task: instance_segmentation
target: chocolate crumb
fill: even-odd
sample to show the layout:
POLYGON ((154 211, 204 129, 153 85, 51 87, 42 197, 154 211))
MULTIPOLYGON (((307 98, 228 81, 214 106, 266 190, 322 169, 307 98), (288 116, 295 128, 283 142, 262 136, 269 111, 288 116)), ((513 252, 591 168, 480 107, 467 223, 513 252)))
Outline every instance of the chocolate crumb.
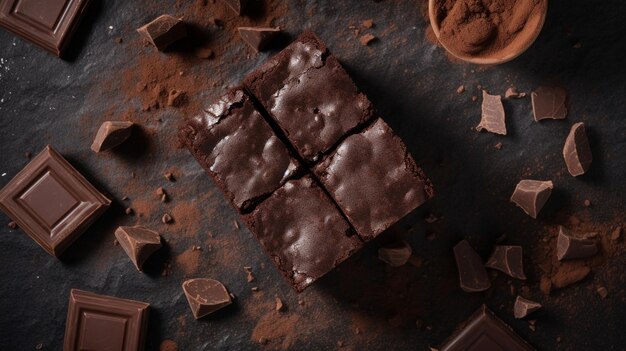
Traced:
POLYGON ((591 206, 591 204, 590 200, 586 199, 584 201, 584 206, 587 207, 591 206))
POLYGON ((156 195, 161 196, 167 193, 165 192, 164 188, 160 187, 156 189, 156 192, 155 190, 156 195))
POLYGON ((514 98, 522 98, 526 96, 526 93, 519 93, 516 87, 511 87, 507 89, 505 93, 505 98, 509 99, 514 98))
POLYGON ((11 221, 8 223, 8 227, 12 229, 17 229, 18 227, 17 223, 13 221, 11 221))
POLYGON ((196 50, 195 50, 194 54, 197 58, 204 59, 210 59, 214 58, 215 55, 213 51, 209 48, 200 48, 196 50))
POLYGON ((175 179, 174 175, 170 172, 165 172, 164 175, 165 179, 171 182, 174 182, 175 180, 175 179))
POLYGON ((172 222, 173 218, 172 220, 172 217, 168 214, 167 213, 163 215, 161 220, 164 224, 168 224, 168 223, 172 222))
POLYGON ((344 345, 343 341, 337 341, 337 346, 341 348, 344 346, 344 345))
POLYGON ((284 304, 280 298, 276 297, 275 302, 276 302, 275 309, 277 311, 283 311, 285 309, 285 305, 284 304))
POLYGON ((237 220, 233 220, 233 224, 236 229, 239 230, 240 228, 239 222, 237 220))
POLYGON ((120 37, 116 37, 115 40, 115 41, 117 44, 121 44, 123 41, 124 40, 120 37))
POLYGON ((503 144, 500 142, 499 142, 494 145, 495 149, 500 150, 502 149, 503 144))
POLYGON ((460 94, 464 92, 465 92, 465 88, 464 85, 460 85, 456 90, 456 92, 460 94))
POLYGON ((377 39, 375 36, 369 33, 367 33, 360 37, 359 42, 360 40, 361 45, 366 46, 367 46, 373 41, 377 39))
POLYGON ((269 340, 263 337, 262 336, 259 340, 259 343, 264 345, 268 343, 269 341, 269 340))
POLYGON ((40 343, 36 345, 35 348, 37 350, 41 350, 43 349, 43 345, 44 344, 40 343))
POLYGON ((32 155, 32 153, 30 152, 25 152, 25 157, 30 159, 32 155))
POLYGON ((124 201, 128 201, 129 199, 129 197, 128 196, 124 196, 124 198, 123 196, 121 200, 124 201))
POLYGON ((611 240, 615 241, 619 240, 621 235, 622 229, 620 226, 618 226, 611 232, 610 237, 611 240))
POLYGON ((258 292, 260 289, 259 288, 255 286, 256 287, 252 287, 251 290, 254 292, 258 292))
POLYGON ((373 27, 374 25, 374 23, 372 19, 367 19, 362 22, 362 26, 367 29, 369 29, 373 27))
POLYGON ((113 245, 116 246, 120 245, 119 244, 118 240, 116 239, 113 240, 113 245))
POLYGON ((605 299, 608 295, 608 290, 603 286, 599 287, 598 287, 596 291, 597 291, 601 298, 605 299))
POLYGON ((249 283, 254 281, 255 279, 255 278, 252 272, 248 271, 247 274, 247 278, 246 278, 249 283))
POLYGON ((171 90, 168 96, 167 105, 171 107, 180 107, 185 104, 186 100, 186 93, 183 91, 171 90))
POLYGON ((163 202, 164 203, 168 201, 169 199, 167 194, 163 194, 162 196, 161 194, 161 200, 160 198, 161 202, 163 202))
POLYGON ((133 209, 129 207, 130 208, 126 208, 125 210, 125 214, 127 215, 131 215, 135 212, 134 211, 133 209))
POLYGON ((301 306, 304 306, 305 305, 305 301, 303 300, 298 300, 298 304, 301 306))

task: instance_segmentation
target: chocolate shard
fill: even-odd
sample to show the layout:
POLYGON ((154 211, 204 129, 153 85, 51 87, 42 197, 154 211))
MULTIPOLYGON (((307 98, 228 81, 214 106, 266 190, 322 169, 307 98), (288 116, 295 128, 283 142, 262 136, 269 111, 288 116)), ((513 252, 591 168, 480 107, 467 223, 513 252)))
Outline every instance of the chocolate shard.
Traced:
POLYGON ((405 241, 404 240, 379 248, 378 252, 378 256, 380 260, 386 263, 390 266, 394 267, 398 267, 402 266, 407 263, 412 253, 412 247, 405 241))
POLYGON ((475 128, 479 131, 484 129, 490 132, 503 135, 507 134, 505 122, 505 114, 500 95, 490 95, 483 89, 483 98, 481 108, 482 112, 480 124, 475 128))
POLYGON ((517 185, 509 201, 513 202, 525 211, 527 214, 533 218, 537 218, 538 214, 547 201, 551 194, 553 187, 552 181, 526 180, 521 180, 517 185))
POLYGON ((541 86, 531 93, 532 106, 534 118, 535 121, 539 121, 545 119, 565 119, 567 115, 566 101, 567 97, 567 91, 560 87, 541 86))
POLYGON ((162 246, 160 236, 157 232, 138 226, 132 227, 124 226, 120 226, 115 232, 116 239, 122 248, 126 253, 139 271, 142 271, 142 267, 145 261, 156 251, 162 246))
POLYGON ((514 306, 514 315, 516 319, 520 319, 525 317, 535 311, 541 308, 542 306, 541 304, 524 298, 520 296, 517 296, 514 306))
POLYGON ((162 51, 175 42, 186 37, 187 35, 187 29, 185 23, 180 19, 167 15, 161 15, 151 22, 137 29, 137 31, 141 34, 160 51, 162 51))
POLYGON ((187 280, 183 283, 182 287, 194 316, 197 319, 201 318, 231 304, 232 302, 232 298, 223 284, 217 280, 201 278, 187 280))
POLYGON ((559 226, 559 232, 557 240, 557 256, 558 260, 575 259, 589 257, 595 255, 598 251, 598 249, 596 241, 592 239, 578 238, 573 236, 566 232, 566 230, 563 226, 559 226))
POLYGON ((105 121, 100 127, 90 148, 96 153, 116 147, 125 141, 131 135, 133 123, 126 121, 105 121))
POLYGON ((237 15, 241 15, 244 9, 247 2, 247 0, 224 0, 224 1, 237 15))
POLYGON ((592 155, 584 124, 585 123, 579 122, 572 126, 564 144, 563 154, 568 171, 572 176, 578 176, 584 174, 589 168, 592 162, 592 155))
POLYGON ((522 280, 526 279, 523 268, 522 250, 522 246, 496 246, 493 252, 485 265, 486 267, 499 270, 503 272, 511 277, 522 280))
POLYGON ((486 290, 490 288, 491 284, 481 258, 473 249, 470 245, 467 240, 461 240, 453 249, 459 273, 460 287, 467 292, 477 292, 486 290))
POLYGON ((268 47, 269 44, 281 33, 281 29, 278 27, 238 27, 238 31, 242 39, 252 48, 257 52, 261 51, 268 47))

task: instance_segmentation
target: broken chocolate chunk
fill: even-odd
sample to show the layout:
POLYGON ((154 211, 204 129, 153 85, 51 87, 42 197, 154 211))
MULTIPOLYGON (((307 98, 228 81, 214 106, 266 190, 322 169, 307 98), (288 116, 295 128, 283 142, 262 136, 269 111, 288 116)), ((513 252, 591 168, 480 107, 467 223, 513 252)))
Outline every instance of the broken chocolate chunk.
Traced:
POLYGON ((568 234, 563 226, 559 226, 559 234, 557 240, 557 256, 558 260, 583 258, 595 255, 599 251, 595 240, 583 238, 578 238, 568 234))
POLYGON ((467 240, 461 240, 453 249, 459 273, 460 287, 467 292, 477 292, 486 290, 490 288, 491 284, 481 258, 473 249, 470 245, 467 240))
POLYGON ((183 283, 182 287, 194 316, 197 319, 201 318, 231 304, 232 302, 232 298, 223 284, 217 280, 201 278, 187 280, 183 283))
POLYGON ((412 252, 411 246, 405 241, 399 241, 399 242, 391 244, 387 246, 379 248, 378 252, 378 256, 380 260, 386 263, 390 266, 395 267, 399 267, 404 265, 408 260, 411 256, 412 252))
POLYGON ((483 99, 481 107, 482 112, 480 124, 475 128, 480 131, 484 129, 490 132, 503 135, 507 134, 505 122, 505 114, 500 95, 490 95, 483 89, 483 99))
POLYGON ((116 240, 129 257, 139 271, 142 271, 142 267, 147 258, 161 247, 161 237, 157 232, 138 226, 133 227, 121 226, 115 231, 116 240))
POLYGON ((373 35, 369 33, 368 33, 366 34, 365 34, 359 38, 359 42, 364 46, 368 46, 369 44, 377 39, 376 36, 373 35))
POLYGON ((126 121, 105 121, 100 127, 90 148, 96 153, 110 149, 119 145, 125 141, 131 134, 133 123, 126 121))
POLYGON ((186 37, 187 35, 187 29, 185 23, 180 19, 167 15, 162 15, 151 22, 137 29, 137 31, 141 34, 153 45, 161 52, 175 42, 186 37))
POLYGON ((535 121, 539 121, 545 119, 565 119, 567 115, 566 101, 567 95, 566 90, 560 87, 555 87, 541 86, 531 93, 532 107, 535 121))
POLYGON ((526 279, 523 268, 522 251, 522 246, 496 246, 493 252, 485 265, 486 267, 499 270, 514 278, 522 280, 526 279))
POLYGON ((514 192, 509 200, 514 203, 525 211, 531 218, 536 218, 538 214, 547 201, 551 194, 553 187, 552 181, 526 180, 521 180, 517 185, 514 192))
POLYGON ((236 12, 237 15, 241 15, 247 2, 247 0, 224 0, 224 1, 232 10, 236 12))
POLYGON ((269 44, 281 33, 281 29, 278 27, 238 27, 238 30, 241 37, 247 44, 257 52, 261 51, 268 47, 269 44))
POLYGON ((541 308, 542 306, 541 304, 524 298, 520 296, 517 296, 514 306, 514 314, 515 318, 520 319, 525 317, 535 311, 541 308))
POLYGON ((563 150, 563 154, 568 171, 573 176, 583 175, 589 168, 592 162, 592 155, 588 139, 586 133, 584 123, 578 122, 572 126, 568 135, 563 150))

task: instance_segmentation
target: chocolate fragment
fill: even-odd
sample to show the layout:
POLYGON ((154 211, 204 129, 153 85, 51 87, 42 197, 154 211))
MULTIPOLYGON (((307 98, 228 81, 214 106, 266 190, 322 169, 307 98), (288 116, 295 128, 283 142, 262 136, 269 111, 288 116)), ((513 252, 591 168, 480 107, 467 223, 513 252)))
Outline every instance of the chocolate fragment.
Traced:
POLYGON ((597 288, 596 291, 600 296, 601 298, 605 299, 608 295, 608 291, 605 286, 601 286, 597 288))
POLYGON ((460 287, 467 292, 477 292, 486 290, 490 288, 491 284, 481 258, 470 245, 467 240, 461 240, 453 249, 459 273, 460 287))
POLYGON ((187 97, 186 92, 183 91, 171 90, 168 96, 167 102, 167 106, 174 107, 180 107, 184 105, 187 100, 187 97))
POLYGON ((505 98, 509 99, 514 98, 522 98, 526 96, 526 93, 519 93, 516 87, 511 87, 507 89, 505 93, 505 98))
POLYGON ((99 350, 143 350, 148 327, 148 321, 149 303, 96 294, 75 289, 71 289, 67 318, 63 350, 68 351, 99 350))
POLYGON ((167 213, 165 213, 162 217, 161 219, 162 223, 167 224, 173 221, 173 218, 167 213))
POLYGON ((367 29, 369 29, 373 27, 374 25, 373 19, 367 19, 362 21, 362 26, 367 29))
POLYGON ((180 19, 167 15, 161 15, 151 22, 137 29, 138 32, 142 35, 154 46, 160 51, 164 51, 168 47, 175 42, 186 37, 187 35, 187 29, 185 23, 180 19))
POLYGON ((514 306, 514 314, 515 318, 520 319, 525 317, 535 311, 541 308, 542 306, 541 304, 524 298, 520 296, 517 296, 514 306))
POLYGON ((372 42, 377 39, 377 37, 369 33, 365 34, 359 38, 359 42, 364 46, 367 46, 372 42))
POLYGON ((100 127, 90 148, 96 153, 110 149, 119 145, 125 141, 130 136, 134 123, 126 121, 105 121, 100 127))
POLYGON ((592 162, 592 155, 588 139, 586 133, 584 123, 578 122, 572 126, 564 144, 563 154, 568 171, 572 176, 578 176, 584 174, 589 168, 592 162))
POLYGON ((526 180, 521 180, 517 185, 509 201, 513 202, 521 208, 530 216, 536 219, 538 214, 547 201, 551 194, 553 187, 552 181, 526 180))
POLYGON ((392 244, 378 249, 378 258, 392 267, 398 267, 402 266, 406 264, 412 253, 412 247, 405 241, 403 240, 392 244))
POLYGON ((142 272, 142 267, 144 263, 149 257, 162 246, 160 236, 157 232, 138 226, 133 227, 121 226, 115 231, 116 238, 119 244, 129 257, 136 267, 138 271, 142 272))
POLYGON ((522 246, 496 246, 493 252, 485 265, 486 267, 499 270, 512 277, 517 279, 524 280, 526 279, 523 268, 522 250, 522 246))
POLYGON ((481 108, 482 112, 481 116, 481 120, 479 124, 476 128, 479 132, 484 129, 490 132, 503 135, 507 134, 505 122, 505 114, 500 95, 490 95, 483 89, 483 98, 481 108))
POLYGON ((18 227, 17 223, 13 222, 15 221, 11 221, 8 223, 8 227, 11 229, 17 229, 18 227))
POLYGON ((575 259, 589 257, 595 255, 598 251, 596 240, 581 238, 577 238, 569 234, 563 226, 559 226, 559 232, 557 240, 557 256, 558 260, 575 259))
POLYGON ((92 185, 68 162, 49 145, 39 154, 6 185, 0 192, 0 208, 39 245, 49 253, 57 257, 73 242, 109 207, 111 201, 102 194, 92 185))
POLYGON ((223 0, 237 15, 241 15, 243 11, 248 0, 223 0))
POLYGON ((199 319, 220 309, 231 304, 232 300, 230 295, 224 285, 217 280, 204 278, 197 278, 184 281, 182 287, 195 319, 199 319))
POLYGON ((566 101, 567 93, 565 89, 558 87, 541 86, 531 93, 532 106, 534 118, 535 121, 539 121, 545 119, 565 119, 567 115, 566 101))
POLYGON ((622 228, 621 226, 618 226, 611 232, 610 237, 611 240, 615 241, 619 240, 621 236, 622 228))
POLYGON ((278 311, 283 311, 285 308, 284 304, 280 298, 276 297, 275 302, 275 310, 278 311))
POLYGON ((281 33, 281 29, 278 27, 238 27, 238 31, 242 39, 252 48, 257 52, 262 51, 281 33))

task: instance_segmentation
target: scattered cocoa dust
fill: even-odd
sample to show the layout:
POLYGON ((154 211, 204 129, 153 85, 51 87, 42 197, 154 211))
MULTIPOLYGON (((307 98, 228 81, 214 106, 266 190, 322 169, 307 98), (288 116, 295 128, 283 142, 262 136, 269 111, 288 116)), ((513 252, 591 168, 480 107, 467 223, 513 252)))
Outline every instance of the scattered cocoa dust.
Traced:
POLYGON ((178 351, 178 348, 177 343, 171 340, 167 339, 168 340, 163 340, 160 345, 159 351, 178 351))
POLYGON ((255 342, 266 341, 270 347, 279 347, 283 349, 289 349, 298 336, 297 328, 300 317, 295 314, 291 314, 283 313, 273 310, 260 318, 255 327, 252 333, 251 339, 255 342))
MULTIPOLYGON (((171 213, 174 220, 171 226, 171 228, 177 235, 187 237, 194 237, 199 234, 201 229, 203 216, 199 210, 197 201, 193 203, 189 202, 182 202, 177 204, 172 208, 171 213)), ((158 203, 158 200, 154 201, 158 203)))
POLYGON ((196 273, 199 267, 200 260, 201 250, 188 249, 181 254, 177 256, 175 261, 177 265, 181 267, 183 271, 186 275, 191 275, 196 273))

